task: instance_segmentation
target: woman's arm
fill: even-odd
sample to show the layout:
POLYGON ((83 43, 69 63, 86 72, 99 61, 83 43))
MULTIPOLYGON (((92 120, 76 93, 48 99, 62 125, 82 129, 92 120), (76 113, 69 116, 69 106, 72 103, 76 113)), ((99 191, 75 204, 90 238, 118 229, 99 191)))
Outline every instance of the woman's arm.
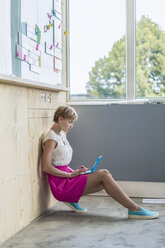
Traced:
POLYGON ((68 166, 69 169, 73 171, 71 172, 75 171, 70 167, 68 166))
POLYGON ((58 169, 53 166, 52 165, 51 163, 53 151, 57 145, 57 142, 53 140, 47 140, 44 145, 44 150, 42 156, 42 164, 41 162, 42 167, 42 171, 49 174, 60 177, 69 177, 69 173, 65 172, 62 171, 58 169))
POLYGON ((53 151, 57 145, 57 142, 53 140, 47 140, 44 145, 44 150, 42 156, 42 161, 41 163, 42 167, 42 171, 49 174, 59 177, 67 177, 71 178, 77 176, 81 174, 83 174, 84 170, 83 168, 80 168, 76 170, 72 170, 74 171, 72 173, 68 173, 60 170, 54 167, 51 163, 53 151))

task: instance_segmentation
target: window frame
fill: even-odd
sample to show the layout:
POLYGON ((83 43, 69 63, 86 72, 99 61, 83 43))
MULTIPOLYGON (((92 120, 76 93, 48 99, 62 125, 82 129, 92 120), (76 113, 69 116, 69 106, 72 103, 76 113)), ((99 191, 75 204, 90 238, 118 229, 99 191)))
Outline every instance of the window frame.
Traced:
MULTIPOLYGON (((77 99, 69 99, 69 96, 70 92, 67 92, 67 101, 69 104, 73 104, 73 105, 78 103, 82 105, 91 104, 96 104, 119 103, 137 104, 135 103, 142 104, 147 102, 148 103, 155 103, 160 102, 160 101, 165 103, 165 98, 155 97, 148 98, 136 99, 136 0, 125 0, 126 20, 126 75, 126 99, 87 99, 83 100, 77 99)), ((67 46, 67 70, 66 77, 67 87, 71 88, 70 87, 70 16, 69 18, 70 8, 69 10, 70 2, 72 0, 66 0, 66 11, 67 29, 68 33, 67 46)))

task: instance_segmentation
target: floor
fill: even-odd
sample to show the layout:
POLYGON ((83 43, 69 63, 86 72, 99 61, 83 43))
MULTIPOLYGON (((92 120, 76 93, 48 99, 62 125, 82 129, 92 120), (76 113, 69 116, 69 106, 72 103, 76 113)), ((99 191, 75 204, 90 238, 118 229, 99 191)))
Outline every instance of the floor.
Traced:
POLYGON ((165 204, 142 204, 142 199, 138 198, 134 198, 134 201, 142 206, 151 210, 158 210, 161 216, 157 219, 151 220, 131 220, 127 218, 127 209, 124 208, 116 202, 108 197, 96 196, 86 196, 81 199, 80 204, 88 208, 88 212, 83 214, 78 214, 73 212, 66 206, 62 203, 58 203, 39 218, 34 221, 29 225, 1 245, 0 248, 69 248, 87 248, 85 247, 94 248, 109 248, 113 247, 118 248, 133 247, 144 248, 142 247, 156 248, 165 247, 165 204))

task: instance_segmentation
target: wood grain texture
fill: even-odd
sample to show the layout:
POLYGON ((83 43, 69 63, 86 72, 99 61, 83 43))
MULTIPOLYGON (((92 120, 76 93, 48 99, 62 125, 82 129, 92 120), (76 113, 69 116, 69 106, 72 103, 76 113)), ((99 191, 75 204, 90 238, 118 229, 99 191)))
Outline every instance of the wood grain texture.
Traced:
POLYGON ((62 0, 62 50, 63 54, 62 59, 62 85, 60 86, 45 85, 39 82, 34 82, 30 80, 23 80, 12 76, 0 75, 0 115, 1 119, 0 124, 0 138, 1 136, 0 149, 1 153, 0 160, 0 230, 0 244, 9 238, 36 218, 46 210, 57 202, 51 194, 46 175, 41 172, 41 155, 42 151, 41 146, 41 136, 52 126, 54 111, 58 106, 66 104, 66 92, 70 89, 66 88, 67 76, 66 70, 67 62, 67 37, 63 35, 66 28, 66 18, 65 13, 66 1, 62 0), (45 102, 41 102, 41 95, 43 92, 46 96, 45 102), (51 96, 51 102, 47 99, 51 96))
POLYGON ((0 167, 1 171, 0 176, 0 244, 18 231, 27 225, 46 210, 57 202, 52 196, 49 187, 46 175, 41 172, 41 155, 42 151, 41 146, 41 137, 51 126, 53 122, 53 117, 55 109, 60 105, 66 104, 66 97, 65 93, 60 93, 22 87, 0 84, 0 104, 1 114, 0 131, 1 139, 0 148, 1 152, 0 161, 0 167), (41 102, 41 92, 46 94, 46 96, 51 93, 51 102, 41 102))

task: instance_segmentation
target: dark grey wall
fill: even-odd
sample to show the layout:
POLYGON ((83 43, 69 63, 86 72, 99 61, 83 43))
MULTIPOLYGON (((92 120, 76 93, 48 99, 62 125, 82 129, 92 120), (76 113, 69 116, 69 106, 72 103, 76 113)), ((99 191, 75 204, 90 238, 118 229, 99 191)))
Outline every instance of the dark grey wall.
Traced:
POLYGON ((70 130, 67 137, 73 148, 73 158, 70 166, 76 168, 82 164, 89 166, 92 166, 98 156, 102 154, 103 158, 99 166, 100 169, 104 168, 108 169, 116 180, 131 181, 136 181, 165 182, 165 105, 153 105, 148 104, 144 105, 85 105, 73 106, 78 113, 79 117, 78 121, 74 124, 74 128, 70 130))

